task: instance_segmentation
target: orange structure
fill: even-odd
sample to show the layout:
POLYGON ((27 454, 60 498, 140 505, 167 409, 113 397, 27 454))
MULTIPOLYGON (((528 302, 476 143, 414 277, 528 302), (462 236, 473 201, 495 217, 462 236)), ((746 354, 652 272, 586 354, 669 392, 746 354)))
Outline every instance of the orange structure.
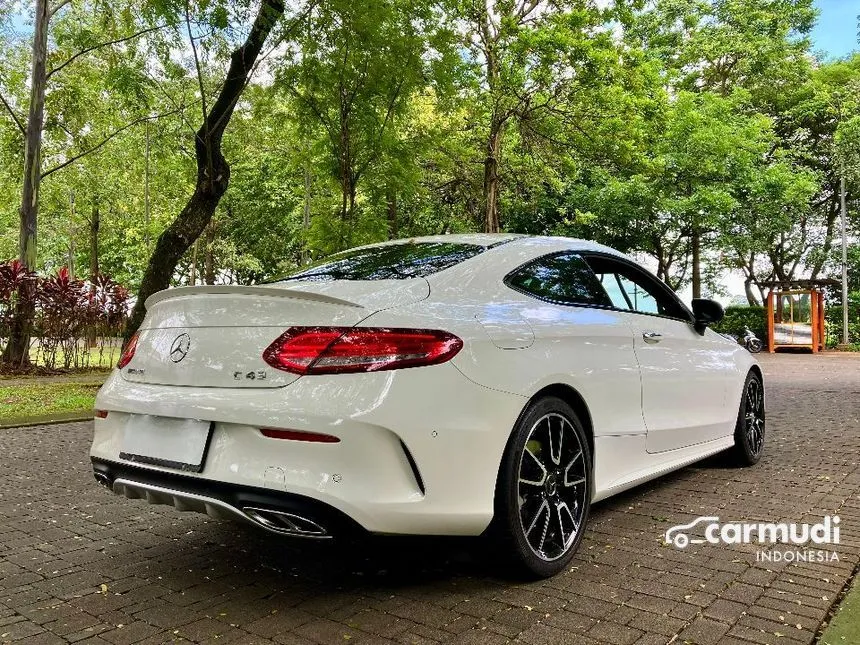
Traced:
POLYGON ((805 348, 815 352, 823 350, 825 345, 824 286, 838 284, 836 280, 800 280, 789 282, 772 282, 763 284, 771 288, 767 300, 767 309, 768 351, 772 353, 781 348, 805 348))

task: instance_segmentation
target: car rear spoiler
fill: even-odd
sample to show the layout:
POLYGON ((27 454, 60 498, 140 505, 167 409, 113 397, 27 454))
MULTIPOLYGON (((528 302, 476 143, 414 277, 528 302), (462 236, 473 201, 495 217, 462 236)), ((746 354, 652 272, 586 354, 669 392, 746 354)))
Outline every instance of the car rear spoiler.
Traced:
POLYGON ((160 291, 148 297, 145 302, 146 310, 158 303, 170 299, 193 295, 204 294, 220 295, 228 294, 282 298, 311 301, 348 307, 363 308, 360 304, 322 294, 278 287, 225 285, 203 285, 199 286, 187 286, 172 288, 160 291))

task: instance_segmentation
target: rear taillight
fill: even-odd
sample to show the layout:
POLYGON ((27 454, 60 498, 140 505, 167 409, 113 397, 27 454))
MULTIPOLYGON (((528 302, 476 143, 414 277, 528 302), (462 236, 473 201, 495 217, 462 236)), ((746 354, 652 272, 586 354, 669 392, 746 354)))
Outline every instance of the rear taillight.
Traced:
POLYGON ((302 375, 368 372, 431 365, 441 363, 451 359, 463 346, 462 340, 447 332, 437 330, 335 327, 291 327, 268 347, 263 354, 264 361, 274 368, 302 375))
POLYGON ((123 351, 117 364, 117 368, 122 369, 131 361, 135 353, 139 335, 136 332, 129 340, 123 351))

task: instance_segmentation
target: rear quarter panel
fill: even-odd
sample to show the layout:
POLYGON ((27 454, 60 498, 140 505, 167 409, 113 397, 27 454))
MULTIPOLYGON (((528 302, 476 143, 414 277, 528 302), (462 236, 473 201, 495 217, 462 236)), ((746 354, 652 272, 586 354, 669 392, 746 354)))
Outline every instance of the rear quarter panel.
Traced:
MULTIPOLYGON (((528 261, 548 253, 572 249, 569 241, 521 240, 491 250, 463 264, 430 277, 431 296, 425 301, 375 314, 360 324, 422 327, 442 329, 458 335, 464 342, 464 349, 451 361, 467 378, 482 386, 524 397, 523 402, 548 385, 564 384, 576 390, 587 401, 595 434, 639 434, 645 432, 641 411, 641 387, 638 367, 633 349, 633 334, 623 315, 616 312, 591 308, 554 305, 520 293, 506 286, 503 281, 508 273, 528 261)), ((516 420, 512 417, 500 432, 509 434, 516 420)))

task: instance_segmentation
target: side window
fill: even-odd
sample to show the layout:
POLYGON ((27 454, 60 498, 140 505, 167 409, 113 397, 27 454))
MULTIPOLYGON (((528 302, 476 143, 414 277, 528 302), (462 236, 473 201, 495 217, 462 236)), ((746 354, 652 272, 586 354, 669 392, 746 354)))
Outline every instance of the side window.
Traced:
POLYGON ((630 309, 632 308, 625 290, 617 275, 613 273, 597 274, 598 280, 608 295, 613 307, 620 309, 630 309))
POLYGON ((612 306, 596 277, 585 261, 576 253, 560 253, 539 258, 530 262, 511 273, 505 281, 510 287, 543 300, 566 305, 585 305, 612 306))
POLYGON ((652 313, 657 314, 662 313, 654 296, 634 282, 623 276, 619 276, 619 280, 624 290, 627 295, 633 310, 645 313, 652 313))
POLYGON ((649 314, 656 314, 684 320, 689 320, 689 315, 677 299, 655 278, 650 277, 644 272, 626 263, 602 256, 586 256, 586 260, 602 286, 606 291, 614 307, 649 314))

